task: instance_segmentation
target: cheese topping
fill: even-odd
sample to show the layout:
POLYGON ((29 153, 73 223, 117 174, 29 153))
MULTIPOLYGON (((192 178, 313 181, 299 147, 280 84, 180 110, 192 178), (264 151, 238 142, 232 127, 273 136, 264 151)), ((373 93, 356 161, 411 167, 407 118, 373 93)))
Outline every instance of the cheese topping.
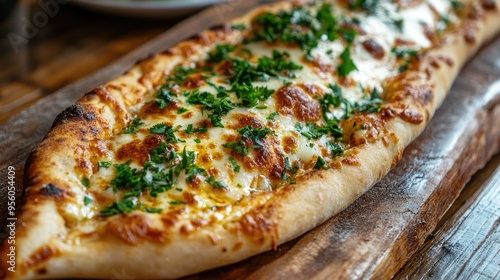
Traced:
POLYGON ((241 32, 244 38, 239 44, 214 46, 200 61, 190 61, 175 68, 165 77, 165 83, 152 90, 155 98, 139 106, 136 118, 120 133, 108 141, 109 156, 98 163, 100 168, 89 180, 85 195, 82 199, 83 208, 66 207, 66 214, 80 220, 138 211, 153 213, 172 213, 184 209, 183 215, 194 215, 200 220, 214 220, 235 219, 244 214, 248 199, 257 199, 251 195, 262 194, 258 199, 266 200, 273 191, 285 185, 292 184, 302 175, 313 170, 336 168, 341 160, 350 156, 358 142, 353 138, 379 134, 378 128, 355 117, 378 113, 382 110, 385 93, 381 82, 409 70, 417 62, 417 55, 432 47, 433 40, 428 31, 440 32, 450 20, 443 20, 443 15, 448 15, 447 19, 456 20, 453 8, 449 1, 419 1, 415 7, 405 8, 392 1, 352 1, 340 8, 321 2, 307 7, 258 15, 250 24, 233 25, 235 32, 241 32))

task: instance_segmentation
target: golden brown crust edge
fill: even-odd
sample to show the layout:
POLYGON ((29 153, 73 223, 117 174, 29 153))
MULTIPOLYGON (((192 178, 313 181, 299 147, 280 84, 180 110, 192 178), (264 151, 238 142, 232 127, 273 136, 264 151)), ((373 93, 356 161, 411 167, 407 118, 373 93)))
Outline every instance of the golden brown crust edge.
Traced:
MULTIPOLYGON (((421 73, 425 73, 431 63, 430 56, 449 55, 455 62, 452 66, 432 67, 433 100, 422 106, 408 105, 425 117, 425 121, 417 125, 410 125, 399 118, 387 120, 389 130, 398 135, 398 139, 391 139, 388 144, 381 141, 358 148, 360 166, 344 165, 342 169, 317 172, 299 181, 297 185, 280 189, 279 194, 262 207, 263 213, 255 213, 256 220, 272 225, 264 241, 257 242, 250 236, 231 232, 219 225, 186 235, 174 235, 170 243, 164 245, 148 242, 144 242, 136 246, 130 246, 116 239, 108 238, 74 247, 62 242, 54 242, 53 236, 65 235, 64 220, 57 211, 57 202, 62 199, 75 199, 75 191, 70 187, 71 183, 78 185, 77 178, 62 179, 60 175, 68 171, 67 164, 73 166, 82 165, 86 168, 84 163, 67 162, 61 163, 53 159, 67 158, 68 151, 58 148, 61 142, 70 141, 69 150, 87 153, 91 150, 89 142, 81 140, 83 135, 93 135, 94 139, 102 138, 113 133, 116 128, 120 130, 131 117, 131 105, 140 102, 141 86, 137 86, 135 94, 128 95, 137 99, 123 100, 118 89, 103 87, 93 91, 64 113, 39 148, 34 152, 26 173, 29 190, 25 207, 18 223, 17 240, 22 246, 17 247, 18 265, 31 260, 35 252, 30 248, 42 248, 36 256, 46 259, 42 268, 50 273, 42 274, 36 265, 25 270, 10 274, 8 279, 20 279, 49 278, 73 276, 110 278, 125 267, 127 274, 143 279, 150 278, 173 278, 238 261, 269 249, 277 244, 281 244, 314 227, 345 208, 385 175, 400 157, 405 146, 421 132, 435 110, 442 102, 452 81, 467 58, 476 51, 480 44, 493 36, 500 23, 500 18, 497 10, 486 14, 475 32, 476 39, 473 44, 465 42, 461 36, 455 36, 455 41, 428 55, 421 64, 421 73), (219 241, 215 246, 207 234, 215 235, 219 241), (242 242, 242 247, 237 250, 227 250, 242 242), (153 251, 157 261, 147 258, 153 251), (96 126, 98 131, 81 131, 96 126), (167 259, 171 268, 164 268, 167 259), (73 263, 80 263, 79 268, 74 268, 73 263), (300 213, 295 209, 301 204, 300 213), (69 139, 81 139, 74 143, 69 139), (116 256, 118 250, 123 257, 116 256), (221 253, 225 247, 228 253, 221 253)), ((121 77, 110 84, 120 84, 119 80, 133 80, 136 85, 142 71, 158 74, 158 69, 172 67, 178 62, 171 58, 183 47, 177 47, 161 58, 157 57, 141 63, 141 69, 134 68, 125 77, 121 77)), ((160 72, 157 76, 150 75, 151 82, 162 77, 160 72)), ((2 253, 2 263, 7 251, 4 245, 2 253)))

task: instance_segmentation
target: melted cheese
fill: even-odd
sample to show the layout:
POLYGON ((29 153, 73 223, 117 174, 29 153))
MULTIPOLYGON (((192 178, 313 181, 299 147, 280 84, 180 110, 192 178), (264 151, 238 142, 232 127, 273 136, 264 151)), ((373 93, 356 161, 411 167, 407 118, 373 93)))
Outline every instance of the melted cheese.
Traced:
MULTIPOLYGON (((207 120, 208 112, 199 105, 188 104, 186 96, 180 94, 174 99, 189 112, 178 114, 174 110, 167 119, 161 114, 138 115, 144 123, 137 134, 120 134, 109 141, 111 159, 115 159, 120 149, 134 141, 144 141, 150 134, 148 129, 159 123, 171 124, 177 131, 174 136, 186 142, 173 144, 179 154, 184 149, 196 152, 196 165, 207 170, 208 175, 197 175, 200 182, 196 188, 187 183, 185 173, 181 172, 173 188, 161 193, 155 198, 147 194, 141 195, 137 200, 148 207, 161 208, 165 211, 183 206, 170 205, 174 202, 189 203, 190 208, 199 209, 196 214, 200 218, 222 220, 231 213, 231 217, 240 217, 244 212, 244 208, 233 209, 227 208, 226 212, 211 212, 207 210, 214 206, 230 206, 254 193, 268 192, 283 184, 265 175, 269 170, 250 166, 239 159, 240 172, 233 171, 233 166, 230 162, 231 150, 222 146, 232 137, 236 140, 240 135, 233 126, 237 125, 238 115, 247 115, 257 123, 272 128, 273 134, 266 137, 279 144, 269 144, 269 148, 277 149, 269 152, 269 160, 283 160, 288 157, 290 164, 299 163, 302 169, 299 174, 305 172, 306 167, 311 168, 319 157, 324 157, 328 142, 333 139, 325 134, 317 139, 308 139, 297 132, 296 126, 299 121, 296 115, 277 115, 273 121, 267 119, 269 115, 280 109, 273 95, 265 101, 258 102, 259 108, 235 108, 223 117, 222 123, 226 128, 210 127, 204 135, 180 133, 190 124, 199 127, 202 122, 207 120), (223 182, 228 188, 216 190, 204 180, 211 175, 219 182, 223 182), (292 148, 286 146, 287 138, 296 145, 292 148), (185 201, 189 192, 189 201, 185 201), (195 142, 199 137, 200 143, 195 142)), ((359 20, 359 26, 364 32, 356 36, 351 48, 351 57, 358 69, 348 74, 347 79, 354 81, 352 85, 342 86, 343 96, 352 103, 359 102, 372 89, 376 89, 383 94, 382 82, 388 78, 398 74, 398 60, 391 51, 397 39, 408 41, 411 49, 421 50, 430 47, 432 43, 425 33, 424 24, 435 30, 439 20, 433 11, 444 14, 450 9, 449 1, 432 1, 424 2, 413 8, 400 10, 390 1, 384 1, 383 6, 387 13, 383 17, 378 13, 353 12, 346 9, 335 9, 336 14, 340 19, 346 15, 359 20), (382 49, 384 56, 378 60, 362 44, 367 40, 371 40, 382 49), (404 20, 401 32, 388 21, 390 17, 404 20)), ((309 84, 315 85, 323 94, 330 91, 328 84, 343 84, 335 69, 341 62, 339 57, 349 44, 339 39, 334 41, 323 40, 310 52, 318 64, 329 66, 332 72, 319 70, 316 64, 305 60, 305 52, 296 46, 281 44, 272 45, 262 42, 247 43, 243 46, 253 54, 248 60, 255 64, 263 56, 271 57, 273 50, 288 53, 291 61, 304 67, 300 70, 293 71, 296 77, 288 79, 294 87, 309 84)), ((92 177, 89 192, 99 192, 109 201, 119 201, 122 192, 115 192, 109 188, 116 173, 115 168, 100 168, 92 177)), ((79 209, 69 206, 67 210, 68 214, 80 219, 93 217, 107 205, 91 205, 79 209)), ((272 77, 267 81, 256 81, 253 86, 264 86, 275 91, 285 86, 283 80, 272 77)), ((216 90, 205 82, 198 91, 216 94, 216 90)), ((210 81, 220 86, 230 87, 221 81, 220 77, 211 77, 210 81)), ((340 106, 332 113, 337 117, 341 116, 344 109, 340 106)), ((142 169, 141 163, 135 161, 130 164, 132 168, 142 169)), ((247 157, 255 159, 256 153, 254 148, 247 157)), ((230 99, 235 103, 240 102, 232 93, 230 99)), ((123 159, 112 163, 125 163, 128 159, 123 159)), ((363 131, 362 133, 376 133, 373 131, 363 131)), ((322 118, 317 124, 324 125, 322 118)), ((311 100, 316 100, 316 96, 310 96, 311 100)))

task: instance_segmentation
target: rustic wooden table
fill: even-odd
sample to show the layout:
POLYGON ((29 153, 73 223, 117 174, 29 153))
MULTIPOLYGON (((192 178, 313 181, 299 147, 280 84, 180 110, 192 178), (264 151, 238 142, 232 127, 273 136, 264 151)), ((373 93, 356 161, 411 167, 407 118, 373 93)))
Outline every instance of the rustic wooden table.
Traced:
MULTIPOLYGON (((33 17, 37 12, 43 11, 37 4, 29 4, 27 9, 15 9, 10 18, 0 23, 0 125, 5 124, 4 129, 15 126, 16 113, 23 111, 26 118, 26 108, 32 108, 37 101, 50 100, 53 93, 114 62, 174 26, 181 19, 144 20, 131 19, 94 13, 69 5, 60 6, 56 14, 48 16, 46 23, 37 25, 30 31, 23 30, 23 18, 29 21, 40 20, 33 17), (12 33, 21 34, 30 32, 29 36, 13 37, 12 33)), ((398 271, 393 278, 401 279, 500 279, 500 153, 490 159, 485 159, 486 166, 475 174, 465 186, 459 196, 438 222, 436 227, 420 246, 410 259, 398 264, 398 271)), ((261 276, 265 269, 255 268, 253 264, 261 264, 262 261, 249 260, 248 264, 234 266, 226 270, 211 272, 204 276, 215 279, 226 271, 232 276, 242 273, 237 278, 246 278, 244 274, 261 276)), ((0 159, 3 168, 7 163, 18 162, 23 159, 14 159, 6 150, 10 148, 6 143, 13 143, 7 137, 9 131, 2 131, 2 155, 10 158, 0 159)), ((277 252, 260 257, 274 262, 296 245, 297 240, 279 247, 282 253, 277 252)), ((493 101, 497 106, 500 100, 499 87, 490 86, 495 96, 493 101)), ((352 275, 352 278, 369 278, 375 275, 388 275, 380 272, 371 274, 352 275)), ((500 136, 497 132, 492 141, 498 148, 500 141, 500 136)), ((318 279, 330 277, 324 275, 308 273, 318 279)), ((494 126, 500 126, 498 119, 491 122, 494 126)), ((459 182, 463 186, 468 175, 459 182)), ((203 275, 195 278, 203 279, 203 275)))

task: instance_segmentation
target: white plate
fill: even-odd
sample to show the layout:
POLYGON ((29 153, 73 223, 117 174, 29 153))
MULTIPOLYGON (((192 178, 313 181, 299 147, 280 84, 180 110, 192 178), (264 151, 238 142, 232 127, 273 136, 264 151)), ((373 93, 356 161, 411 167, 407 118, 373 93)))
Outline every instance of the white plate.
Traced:
POLYGON ((154 17, 156 18, 165 16, 176 17, 183 16, 201 9, 207 6, 217 4, 221 4, 230 0, 73 0, 71 2, 79 6, 89 9, 102 12, 121 15, 144 17, 154 17))

